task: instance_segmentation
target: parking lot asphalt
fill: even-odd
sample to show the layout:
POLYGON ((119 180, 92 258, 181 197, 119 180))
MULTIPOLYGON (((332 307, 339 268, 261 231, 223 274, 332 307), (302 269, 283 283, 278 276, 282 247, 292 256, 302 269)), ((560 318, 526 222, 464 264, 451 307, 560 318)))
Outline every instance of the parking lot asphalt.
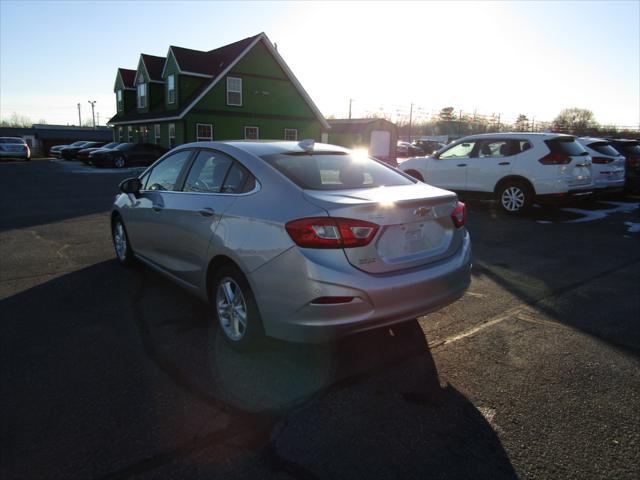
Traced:
POLYGON ((535 208, 526 218, 500 215, 490 203, 470 203, 469 226, 475 250, 472 286, 461 300, 440 311, 389 330, 372 331, 329 344, 311 346, 270 340, 250 354, 238 355, 219 339, 205 305, 142 265, 128 270, 115 262, 107 216, 119 181, 140 171, 98 170, 74 162, 35 160, 29 163, 0 163, 0 436, 0 477, 4 479, 237 478, 315 479, 400 478, 640 478, 640 233, 639 200, 610 199, 558 208, 535 208))

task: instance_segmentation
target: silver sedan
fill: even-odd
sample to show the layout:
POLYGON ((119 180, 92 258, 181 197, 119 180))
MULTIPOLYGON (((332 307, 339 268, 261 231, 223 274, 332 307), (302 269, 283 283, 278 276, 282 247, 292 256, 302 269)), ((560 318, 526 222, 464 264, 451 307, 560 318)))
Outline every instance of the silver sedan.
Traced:
POLYGON ((110 218, 117 259, 125 265, 139 259, 211 304, 213 316, 227 340, 236 348, 249 349, 262 334, 292 341, 321 342, 347 334, 410 320, 449 304, 461 296, 470 283, 471 247, 466 225, 466 209, 454 193, 426 185, 358 151, 309 141, 295 142, 202 142, 183 145, 169 152, 138 177, 123 181, 110 218))

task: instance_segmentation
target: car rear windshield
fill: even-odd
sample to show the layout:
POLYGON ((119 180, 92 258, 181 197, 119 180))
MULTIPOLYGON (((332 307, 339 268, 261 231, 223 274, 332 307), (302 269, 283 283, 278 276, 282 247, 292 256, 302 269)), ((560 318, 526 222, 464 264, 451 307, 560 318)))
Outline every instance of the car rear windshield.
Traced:
POLYGON ((611 156, 618 156, 621 154, 608 142, 595 142, 588 145, 591 149, 601 154, 611 156))
POLYGON ((263 156, 264 160, 283 174, 300 187, 305 189, 320 190, 336 190, 391 186, 409 185, 415 182, 385 165, 367 156, 351 153, 337 152, 299 153, 274 154, 263 156))
POLYGON ((640 156, 640 143, 632 142, 621 142, 616 144, 615 143, 615 148, 621 153, 626 156, 640 156))
POLYGON ((16 138, 0 138, 0 144, 25 144, 26 142, 24 140, 16 138))
POLYGON ((556 138, 545 142, 550 149, 551 153, 557 153, 571 156, 575 156, 586 155, 588 154, 580 144, 572 137, 563 137, 559 138, 556 138))

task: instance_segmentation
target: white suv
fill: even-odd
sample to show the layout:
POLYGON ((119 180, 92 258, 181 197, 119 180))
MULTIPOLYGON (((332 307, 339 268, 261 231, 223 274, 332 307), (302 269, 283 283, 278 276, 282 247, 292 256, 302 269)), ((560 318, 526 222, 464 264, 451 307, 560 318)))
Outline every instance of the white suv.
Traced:
POLYGON ((467 136, 441 149, 432 156, 411 158, 400 164, 399 168, 417 179, 438 187, 461 192, 472 192, 484 196, 488 194, 496 198, 501 208, 507 213, 516 214, 527 210, 535 201, 556 200, 571 196, 592 195, 594 187, 591 172, 591 157, 573 136, 547 133, 498 133, 467 136))
POLYGON ((598 192, 604 192, 608 193, 616 191, 623 191, 625 183, 625 157, 618 152, 607 139, 585 137, 576 139, 585 149, 592 158, 592 172, 594 180, 594 185, 598 192))

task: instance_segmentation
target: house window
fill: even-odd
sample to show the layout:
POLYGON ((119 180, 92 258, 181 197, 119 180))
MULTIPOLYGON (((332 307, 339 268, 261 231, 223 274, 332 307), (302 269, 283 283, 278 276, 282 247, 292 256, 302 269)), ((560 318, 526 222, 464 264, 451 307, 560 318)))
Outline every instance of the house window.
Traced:
POLYGON ((123 142, 124 140, 124 131, 123 127, 118 127, 118 141, 123 142))
POLYGON ((286 128, 284 130, 284 140, 289 141, 297 141, 298 139, 298 129, 286 128))
POLYGON ((131 143, 133 142, 133 131, 131 126, 128 126, 128 142, 131 143))
POLYGON ((149 128, 146 126, 142 126, 139 129, 138 143, 149 143, 149 128))
POLYGON ((140 83, 137 87, 138 108, 146 108, 147 104, 147 85, 144 83, 140 83))
POLYGON ((244 138, 250 140, 258 140, 259 138, 259 128, 254 126, 245 126, 244 129, 244 138))
POLYGON ((176 144, 175 138, 176 140, 175 129, 175 124, 171 123, 168 127, 169 147, 170 148, 174 148, 176 144))
POLYGON ((213 128, 211 124, 196 124, 196 141, 213 141, 213 128))
POLYGON ((123 99, 123 92, 120 88, 120 90, 117 90, 116 95, 117 93, 117 110, 118 112, 122 112, 124 110, 123 99))
POLYGON ((227 77, 227 105, 234 106, 242 106, 242 79, 235 77, 227 77))
POLYGON ((167 77, 167 103, 170 104, 174 104, 175 102, 175 76, 176 75, 172 74, 167 77))
POLYGON ((154 135, 155 139, 154 140, 155 144, 160 144, 161 134, 160 124, 155 124, 154 127, 154 135))

